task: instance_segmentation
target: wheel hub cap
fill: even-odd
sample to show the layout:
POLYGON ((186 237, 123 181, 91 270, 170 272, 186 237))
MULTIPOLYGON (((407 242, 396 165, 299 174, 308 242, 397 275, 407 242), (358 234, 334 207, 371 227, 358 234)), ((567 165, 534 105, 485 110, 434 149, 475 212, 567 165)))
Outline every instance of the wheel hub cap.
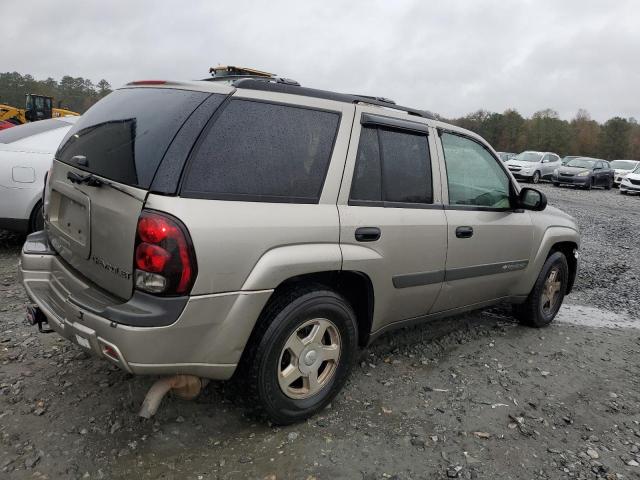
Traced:
POLYGON ((562 283, 560 279, 561 276, 558 267, 554 267, 550 271, 545 282, 541 298, 541 304, 542 310, 545 315, 550 315, 557 305, 560 295, 562 283))
POLYGON ((340 355, 341 347, 340 333, 334 323, 327 319, 320 318, 307 321, 295 329, 288 338, 281 352, 278 367, 278 378, 279 384, 284 394, 291 398, 302 399, 310 397, 318 393, 329 383, 336 371, 340 355))

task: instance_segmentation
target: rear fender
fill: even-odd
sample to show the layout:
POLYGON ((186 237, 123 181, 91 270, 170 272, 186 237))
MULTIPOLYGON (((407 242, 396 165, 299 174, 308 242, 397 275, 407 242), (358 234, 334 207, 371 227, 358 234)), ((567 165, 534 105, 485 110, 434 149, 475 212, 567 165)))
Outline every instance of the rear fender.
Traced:
POLYGON ((327 271, 336 271, 341 269, 342 263, 342 257, 340 248, 338 244, 301 244, 274 248, 266 252, 258 261, 242 286, 242 290, 264 290, 273 289, 289 278, 305 274, 327 271))

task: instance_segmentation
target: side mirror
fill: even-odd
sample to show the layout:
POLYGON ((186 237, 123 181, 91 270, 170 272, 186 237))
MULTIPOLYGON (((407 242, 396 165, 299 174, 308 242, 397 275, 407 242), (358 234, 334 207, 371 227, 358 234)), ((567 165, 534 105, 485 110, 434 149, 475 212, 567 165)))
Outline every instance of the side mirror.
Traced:
POLYGON ((524 209, 528 210, 537 211, 541 211, 545 209, 547 205, 547 199, 545 195, 541 191, 531 188, 525 187, 520 191, 519 198, 519 206, 524 209))

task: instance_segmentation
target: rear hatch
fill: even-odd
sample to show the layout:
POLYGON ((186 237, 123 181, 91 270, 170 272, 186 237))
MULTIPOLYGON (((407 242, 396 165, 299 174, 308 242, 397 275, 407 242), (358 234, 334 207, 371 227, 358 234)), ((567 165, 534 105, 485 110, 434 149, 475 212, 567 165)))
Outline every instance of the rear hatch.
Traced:
POLYGON ((45 226, 52 246, 69 265, 89 280, 122 299, 130 298, 133 291, 133 267, 137 222, 155 173, 170 143, 187 118, 208 95, 208 93, 168 88, 133 87, 117 90, 89 109, 67 134, 56 154, 45 194, 45 226))

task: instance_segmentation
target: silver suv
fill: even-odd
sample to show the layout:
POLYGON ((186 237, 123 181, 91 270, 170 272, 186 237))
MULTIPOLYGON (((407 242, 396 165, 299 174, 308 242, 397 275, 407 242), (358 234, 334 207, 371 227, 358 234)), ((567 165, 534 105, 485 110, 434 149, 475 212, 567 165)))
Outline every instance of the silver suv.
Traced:
POLYGON ((542 327, 553 320, 576 277, 579 232, 571 217, 547 205, 545 196, 537 190, 520 187, 489 145, 476 134, 436 120, 430 113, 395 105, 392 101, 310 89, 279 79, 245 78, 237 80, 184 82, 135 82, 119 89, 92 107, 74 126, 58 149, 45 189, 45 230, 28 236, 21 257, 22 282, 35 305, 30 316, 41 325, 44 321, 61 335, 134 374, 175 375, 160 390, 184 386, 189 380, 238 378, 272 421, 283 425, 303 419, 322 409, 343 386, 358 352, 385 331, 504 302, 513 303, 516 316, 527 325, 542 327))

